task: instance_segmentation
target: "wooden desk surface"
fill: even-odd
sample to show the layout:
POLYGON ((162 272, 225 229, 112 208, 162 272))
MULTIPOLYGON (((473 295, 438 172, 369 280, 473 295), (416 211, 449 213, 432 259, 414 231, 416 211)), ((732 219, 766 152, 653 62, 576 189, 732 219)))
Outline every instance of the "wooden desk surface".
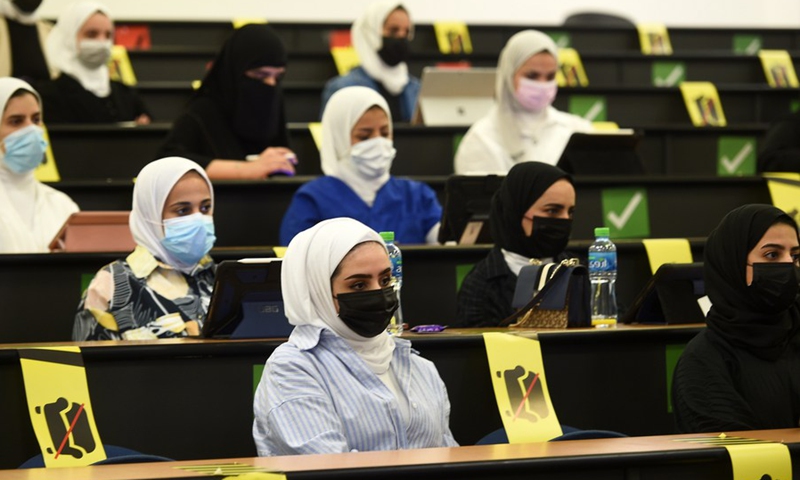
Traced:
MULTIPOLYGON (((378 475, 381 469, 391 469, 395 474, 407 467, 448 468, 448 472, 456 473, 451 468, 489 467, 493 464, 497 468, 523 462, 532 474, 541 466, 552 467, 553 462, 561 460, 561 469, 578 468, 582 462, 601 463, 621 469, 632 464, 684 462, 691 459, 728 457, 722 446, 678 441, 682 439, 716 438, 719 434, 688 434, 679 435, 619 438, 524 444, 513 444, 373 452, 296 456, 207 460, 100 466, 77 468, 10 470, 0 471, 0 478, 10 480, 73 480, 156 479, 198 477, 198 472, 179 469, 185 467, 238 463, 263 468, 268 471, 287 473, 290 479, 292 473, 317 472, 322 476, 373 468, 373 474, 378 475)), ((800 443, 800 429, 784 429, 738 432, 728 432, 726 436, 789 444, 800 443)))

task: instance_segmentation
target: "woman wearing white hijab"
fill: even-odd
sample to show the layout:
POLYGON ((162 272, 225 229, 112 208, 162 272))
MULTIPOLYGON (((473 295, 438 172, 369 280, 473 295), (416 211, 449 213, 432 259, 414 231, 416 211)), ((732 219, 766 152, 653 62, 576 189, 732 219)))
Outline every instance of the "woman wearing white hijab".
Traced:
POLYGON ((50 24, 40 19, 36 13, 41 4, 41 0, 0 0, 0 77, 11 76, 32 81, 42 81, 49 80, 54 73, 48 65, 43 46, 51 29, 50 24))
POLYGON ((323 220, 338 217, 351 217, 377 231, 394 231, 397 242, 409 244, 436 243, 441 215, 441 207, 434 191, 424 183, 390 176, 390 170, 396 151, 393 147, 391 118, 387 104, 382 96, 370 88, 355 86, 342 89, 334 94, 327 106, 322 121, 321 167, 326 176, 304 184, 295 194, 282 222, 280 233, 281 244, 286 246, 297 233, 323 220))
POLYGON ((119 82, 110 80, 108 67, 113 41, 113 22, 105 6, 96 2, 84 1, 71 4, 60 16, 57 23, 48 37, 46 46, 48 58, 61 73, 56 79, 41 86, 42 95, 49 106, 48 120, 52 123, 106 123, 134 121, 138 124, 150 124, 150 118, 144 105, 135 90, 119 82))
POLYGON ((278 347, 267 361, 255 397, 253 435, 260 456, 331 453, 457 446, 449 428, 450 405, 446 389, 434 365, 411 349, 410 342, 387 334, 385 329, 398 304, 391 276, 391 264, 381 237, 368 227, 352 219, 338 218, 325 221, 297 235, 288 246, 282 265, 282 289, 286 315, 295 328, 286 343, 278 347))
POLYGON ((178 157, 168 157, 150 163, 141 170, 135 183, 129 224, 137 246, 131 254, 102 268, 91 282, 80 303, 73 328, 73 339, 77 341, 115 339, 156 339, 199 334, 207 312, 214 281, 215 265, 208 253, 216 240, 213 219, 213 188, 203 168, 190 160, 178 157))
POLYGON ((505 173, 515 164, 526 161, 535 161, 556 165, 572 133, 592 131, 591 123, 581 117, 556 110, 551 105, 556 96, 557 86, 555 78, 558 67, 558 53, 556 45, 548 35, 534 30, 526 30, 513 35, 501 52, 498 63, 496 82, 495 104, 488 114, 473 125, 464 137, 456 153, 454 170, 456 174, 477 173, 505 173))
POLYGON ((14 78, 0 78, 0 104, 2 108, 2 120, 0 124, 0 206, 0 253, 25 253, 48 252, 50 243, 70 215, 78 211, 78 207, 67 195, 39 182, 35 177, 33 170, 43 162, 46 146, 43 134, 41 101, 38 94, 27 82, 14 78))
POLYGON ((345 75, 333 78, 327 82, 322 95, 322 112, 331 96, 340 89, 350 86, 361 86, 368 87, 378 92, 387 100, 392 116, 401 121, 407 122, 411 120, 420 88, 419 79, 409 75, 406 61, 409 48, 409 42, 413 37, 413 27, 407 9, 398 0, 381 0, 370 4, 365 11, 351 26, 351 41, 360 61, 360 66, 352 69, 345 75))

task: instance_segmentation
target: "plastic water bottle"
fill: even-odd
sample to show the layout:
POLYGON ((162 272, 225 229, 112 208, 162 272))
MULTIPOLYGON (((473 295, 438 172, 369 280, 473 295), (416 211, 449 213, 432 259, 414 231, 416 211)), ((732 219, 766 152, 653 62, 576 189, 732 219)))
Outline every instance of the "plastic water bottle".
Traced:
POLYGON ((591 297, 592 325, 599 327, 612 327, 617 325, 617 309, 615 289, 615 285, 617 274, 617 259, 616 246, 609 240, 609 228, 599 227, 594 230, 596 240, 588 249, 589 272, 591 287, 591 297))
POLYGON ((392 275, 394 278, 397 297, 399 306, 386 330, 393 335, 401 335, 403 331, 403 318, 400 297, 403 278, 402 257, 401 251, 394 243, 394 232, 391 231, 387 232, 380 232, 380 236, 384 239, 392 266, 392 275))

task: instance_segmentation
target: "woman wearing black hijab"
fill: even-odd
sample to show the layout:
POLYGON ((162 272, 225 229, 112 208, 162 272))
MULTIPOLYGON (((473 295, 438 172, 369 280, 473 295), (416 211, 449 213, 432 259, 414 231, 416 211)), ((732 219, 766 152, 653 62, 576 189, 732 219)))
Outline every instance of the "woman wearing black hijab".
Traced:
POLYGON ((713 305, 707 317, 707 328, 688 344, 677 365, 673 379, 672 394, 677 425, 680 432, 708 432, 797 427, 800 414, 800 301, 798 297, 798 260, 800 249, 797 223, 781 210, 769 205, 745 205, 730 212, 709 236, 706 243, 704 271, 706 291, 713 305))
POLYGON ((191 159, 204 167, 211 179, 257 179, 276 174, 294 174, 295 154, 287 148, 288 140, 280 81, 286 67, 287 55, 283 44, 270 26, 252 24, 240 28, 226 42, 195 96, 187 107, 187 111, 176 120, 157 157, 179 156, 191 159))
POLYGON ((511 168, 492 200, 490 226, 495 245, 486 258, 477 264, 464 280, 458 295, 456 321, 458 327, 483 327, 496 326, 513 312, 511 305, 519 271, 534 258, 547 262, 567 258, 564 252, 568 242, 572 224, 572 216, 575 205, 575 192, 570 176, 556 167, 538 162, 523 162, 511 168))
POLYGON ((24 79, 32 83, 49 80, 53 73, 47 62, 43 47, 51 28, 49 24, 39 19, 36 12, 41 4, 41 0, 0 0, 0 77, 7 77, 11 76, 24 79))

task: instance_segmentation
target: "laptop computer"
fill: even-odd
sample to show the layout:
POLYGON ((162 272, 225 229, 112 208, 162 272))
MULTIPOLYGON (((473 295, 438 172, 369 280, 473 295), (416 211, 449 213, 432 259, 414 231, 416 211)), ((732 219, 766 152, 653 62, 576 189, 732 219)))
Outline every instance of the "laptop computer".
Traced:
POLYGON ((494 102, 496 68, 458 68, 424 67, 421 78, 421 87, 413 123, 421 123, 427 126, 469 126, 488 113, 494 102))
POLYGON ((630 308, 621 318, 621 323, 687 324, 692 323, 705 323, 705 315, 698 300, 705 296, 705 292, 703 272, 703 262, 680 264, 662 264, 637 296, 630 308))
POLYGON ((637 152, 637 148, 642 136, 630 130, 617 133, 573 133, 561 156, 557 166, 566 172, 577 175, 637 175, 646 173, 637 152))
POLYGON ((49 247, 52 252, 128 252, 133 250, 136 245, 129 227, 130 211, 83 211, 74 213, 69 217, 50 243, 49 247))
POLYGON ((214 288, 207 317, 203 327, 202 336, 209 338, 287 338, 294 327, 289 322, 285 314, 281 290, 281 259, 275 258, 227 260, 217 264, 214 288))

